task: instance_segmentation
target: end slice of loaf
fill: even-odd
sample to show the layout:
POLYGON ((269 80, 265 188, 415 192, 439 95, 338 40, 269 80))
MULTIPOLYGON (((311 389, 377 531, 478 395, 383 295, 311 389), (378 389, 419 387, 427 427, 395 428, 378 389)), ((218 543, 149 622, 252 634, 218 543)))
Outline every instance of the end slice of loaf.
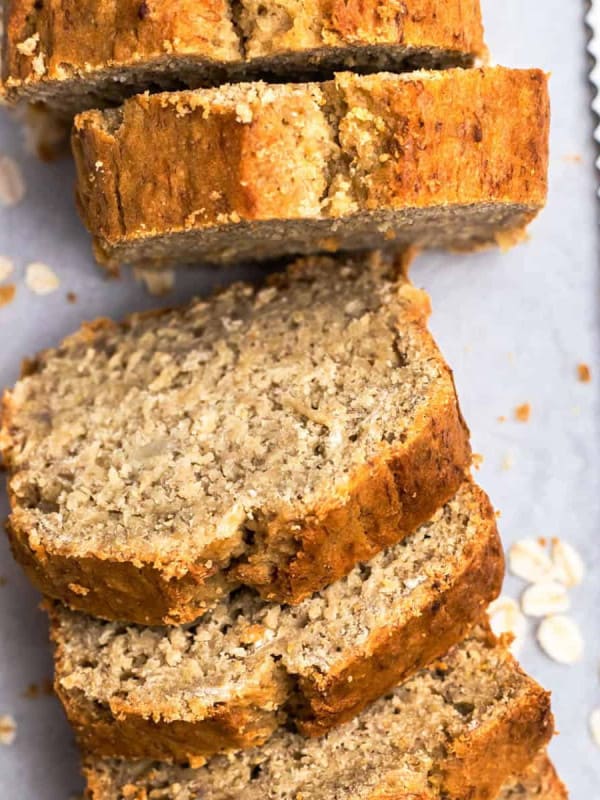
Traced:
POLYGON ((303 733, 315 736, 356 715, 368 704, 463 639, 501 589, 504 569, 502 549, 495 525, 495 515, 484 492, 469 482, 428 522, 404 540, 352 570, 349 575, 296 606, 281 606, 262 601, 246 589, 234 594, 194 624, 183 628, 150 628, 102 621, 50 604, 51 632, 55 645, 55 686, 84 751, 102 755, 184 761, 262 744, 280 724, 297 724, 303 733))
POLYGON ((29 364, 19 384, 4 396, 0 445, 9 474, 9 492, 12 508, 9 530, 14 553, 43 593, 96 616, 152 624, 192 621, 238 584, 253 586, 267 599, 297 603, 416 529, 456 493, 470 464, 469 434, 459 411, 452 375, 427 331, 428 297, 410 285, 391 261, 377 256, 354 260, 316 259, 300 261, 261 289, 238 283, 214 298, 164 313, 134 315, 122 325, 102 320, 88 326, 29 364))
POLYGON ((546 76, 539 71, 498 68, 413 73, 409 75, 341 73, 328 83, 268 85, 263 83, 222 86, 218 89, 140 95, 114 110, 85 112, 76 118, 73 142, 78 174, 77 195, 82 218, 93 236, 98 260, 112 270, 124 263, 158 266, 198 261, 218 264, 296 254, 393 246, 472 248, 497 241, 506 242, 529 223, 545 203, 547 187, 549 107, 546 76))
POLYGON ((193 769, 148 762, 97 761, 87 765, 87 774, 90 796, 95 800, 115 800, 150 797, 162 800, 229 800, 240 797, 249 800, 294 798, 302 796, 303 800, 337 800, 341 798, 417 798, 421 800, 488 800, 497 794, 506 780, 525 770, 550 737, 553 727, 548 695, 522 671, 507 651, 481 628, 438 663, 420 673, 354 719, 317 740, 284 731, 277 732, 266 745, 228 757, 217 756, 202 767, 193 769))
POLYGON ((87 108, 110 106, 146 89, 195 87, 268 75, 293 79, 303 75, 330 73, 343 68, 398 70, 470 65, 484 50, 479 0, 398 0, 349 3, 344 0, 243 0, 233 3, 228 0, 89 0, 57 0, 39 4, 26 0, 12 0, 7 9, 3 81, 8 100, 41 103, 67 116, 87 108))

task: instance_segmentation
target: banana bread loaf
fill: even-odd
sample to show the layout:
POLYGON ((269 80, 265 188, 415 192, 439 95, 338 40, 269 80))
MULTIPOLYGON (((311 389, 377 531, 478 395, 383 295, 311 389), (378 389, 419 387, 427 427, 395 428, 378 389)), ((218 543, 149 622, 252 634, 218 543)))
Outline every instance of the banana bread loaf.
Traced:
POLYGON ((117 109, 86 112, 76 117, 73 144, 78 174, 77 193, 81 216, 93 236, 97 260, 112 270, 124 263, 142 263, 146 268, 198 261, 218 264, 295 254, 389 246, 450 247, 467 249, 515 237, 539 211, 546 199, 549 110, 546 77, 541 71, 493 68, 412 73, 408 75, 341 73, 328 83, 268 85, 263 83, 230 85, 221 88, 136 96, 117 109))
POLYGON ((500 590, 503 576, 503 555, 495 523, 495 515, 484 493, 468 481, 445 507, 409 537, 374 557, 367 565, 356 566, 349 575, 296 606, 281 606, 262 601, 247 589, 236 592, 193 625, 182 628, 151 628, 100 621, 54 603, 49 605, 56 656, 55 686, 84 751, 102 755, 184 761, 263 743, 280 724, 296 723, 304 734, 317 735, 354 716, 370 702, 462 640, 500 590))
POLYGON ((302 260, 261 289, 238 283, 214 298, 178 310, 133 316, 122 325, 99 320, 27 364, 22 380, 4 397, 0 445, 9 474, 10 515, 9 532, 16 557, 44 593, 95 616, 152 624, 192 621, 239 583, 256 587, 266 599, 297 603, 416 529, 456 493, 470 464, 469 434, 460 414, 451 373, 426 329, 427 296, 410 285, 390 259, 374 256, 340 261, 330 258, 302 260))
POLYGON ((361 3, 338 0, 143 0, 47 0, 41 4, 30 0, 8 0, 3 80, 9 102, 27 101, 43 104, 67 116, 87 108, 111 106, 131 95, 149 89, 190 88, 269 75, 294 79, 312 74, 330 74, 342 68, 398 70, 470 65, 484 50, 479 0, 367 0, 361 3))
POLYGON ((568 791, 558 776, 554 767, 545 753, 540 753, 525 772, 518 779, 513 779, 504 786, 498 800, 568 800, 568 791))
POLYGON ((230 756, 217 756, 201 767, 195 769, 148 762, 91 761, 86 767, 90 796, 94 800, 156 800, 231 800, 242 797, 246 800, 297 798, 304 800, 337 800, 341 798, 414 798, 420 800, 488 800, 499 792, 505 780, 524 771, 550 737, 553 727, 548 695, 521 670, 509 653, 484 630, 477 631, 445 657, 372 705, 359 716, 320 739, 308 739, 281 729, 265 745, 230 756))

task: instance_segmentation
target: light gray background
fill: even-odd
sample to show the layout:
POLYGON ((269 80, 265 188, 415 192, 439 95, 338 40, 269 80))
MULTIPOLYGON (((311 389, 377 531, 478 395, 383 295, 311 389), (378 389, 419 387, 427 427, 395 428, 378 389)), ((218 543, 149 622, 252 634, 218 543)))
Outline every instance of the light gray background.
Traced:
MULTIPOLYGON (((521 659, 528 670, 553 692, 559 733, 551 750, 575 800, 600 800, 600 750, 592 744, 586 724, 590 710, 600 705, 600 467, 599 443, 600 397, 598 244, 590 100, 583 4, 570 0, 484 0, 488 42, 496 62, 514 66, 540 66, 552 72, 553 115, 550 201, 548 208, 531 229, 531 241, 507 254, 493 252, 472 256, 426 255, 413 267, 413 280, 429 290, 433 298, 432 328, 455 371, 463 409, 473 431, 474 449, 486 457, 478 477, 502 513, 501 528, 506 544, 525 536, 560 536, 574 543, 584 555, 588 570, 584 585, 573 592, 573 613, 586 635, 585 661, 571 668, 554 664, 537 649, 532 631, 521 659), (532 416, 529 424, 496 421, 523 401, 531 402, 532 416), (593 366, 593 383, 578 383, 575 366, 581 361, 593 366), (501 468, 506 456, 515 462, 511 470, 501 468)), ((131 310, 160 304, 129 278, 106 282, 91 260, 87 237, 77 221, 72 202, 72 168, 68 161, 45 166, 23 152, 20 129, 3 116, 0 120, 0 150, 18 159, 25 173, 29 193, 19 208, 0 211, 0 254, 12 257, 17 265, 17 301, 0 310, 0 387, 15 381, 21 358, 58 341, 84 320, 101 315, 120 316, 131 310), (24 265, 33 260, 47 261, 61 277, 61 290, 47 297, 36 297, 23 286, 24 265), (70 306, 65 296, 68 289, 77 292, 79 302, 70 306)), ((13 564, 3 537, 0 541, 0 573, 8 582, 0 591, 0 713, 13 713, 19 726, 13 747, 0 747, 0 800, 65 800, 80 789, 76 752, 57 701, 48 697, 32 700, 21 696, 27 686, 52 674, 44 616, 36 609, 39 599, 13 564)), ((202 292, 228 277, 205 270, 180 275, 169 302, 202 292)), ((516 597, 524 586, 509 578, 506 591, 516 597)), ((6 498, 0 494, 0 517, 7 513, 6 498)))

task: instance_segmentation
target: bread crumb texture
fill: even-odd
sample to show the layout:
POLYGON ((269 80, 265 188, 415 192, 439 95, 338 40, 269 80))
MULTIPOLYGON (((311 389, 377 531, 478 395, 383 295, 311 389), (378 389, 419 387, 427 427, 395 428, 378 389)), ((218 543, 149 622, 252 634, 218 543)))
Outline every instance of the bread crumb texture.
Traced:
POLYGON ((308 739, 281 729, 264 746, 229 756, 212 758, 205 766, 195 769, 142 762, 97 761, 87 765, 88 789, 93 800, 152 796, 166 799, 187 800, 200 796, 205 800, 224 800, 230 797, 260 800, 267 796, 301 797, 305 800, 328 800, 348 796, 368 798, 402 796, 483 800, 497 795, 505 779, 524 770, 551 736, 553 726, 547 694, 522 672, 510 655, 487 633, 480 629, 441 660, 366 709, 360 716, 319 739, 308 739))
POLYGON ((12 0, 7 11, 3 79, 10 102, 22 99, 43 103, 65 114, 88 107, 106 106, 149 88, 195 87, 270 75, 285 77, 332 72, 345 68, 401 70, 471 65, 476 57, 485 55, 479 0, 388 0, 368 0, 358 3, 341 0, 242 0, 233 3, 228 0, 115 0, 57 0, 39 4, 26 0, 12 0))
POLYGON ((530 403, 526 402, 526 403, 521 404, 515 408, 514 413, 515 419, 519 422, 526 423, 530 420, 531 414, 531 407, 530 403))
POLYGON ((239 590, 194 624, 181 628, 153 628, 104 622, 65 609, 60 603, 49 606, 55 644, 57 689, 86 753, 183 761, 262 743, 281 723, 297 723, 304 734, 316 735, 354 716, 370 702, 449 649, 479 620, 488 602, 499 594, 503 576, 503 557, 492 509, 482 491, 466 483, 449 503, 415 533, 351 571, 349 575, 294 607, 263 602, 247 590, 239 590))
POLYGON ((219 263, 312 251, 387 246, 438 246, 471 247, 494 242, 500 231, 524 227, 546 202, 549 105, 545 74, 539 71, 492 68, 412 73, 408 75, 339 73, 332 82, 270 85, 263 83, 231 85, 214 89, 136 96, 118 110, 85 112, 76 118, 73 143, 78 175, 78 201, 83 220, 94 236, 97 258, 108 267, 143 262, 146 267, 197 260, 219 263), (507 106, 519 109, 514 115, 505 115, 507 106))
POLYGON ((12 513, 9 528, 16 555, 45 593, 98 616, 151 623, 191 620, 237 584, 255 586, 265 598, 298 602, 406 535, 426 520, 456 492, 470 463, 468 432, 460 414, 451 374, 425 327, 429 299, 399 275, 391 260, 375 256, 369 260, 323 258, 300 261, 261 288, 238 283, 214 297, 174 311, 134 315, 121 325, 100 319, 27 364, 21 381, 4 396, 0 444, 8 470, 12 513))
POLYGON ((584 363, 580 363, 577 367, 578 380, 583 383, 589 383, 591 380, 591 371, 590 366, 584 363))
POLYGON ((16 738, 17 726, 15 719, 10 715, 4 714, 0 716, 0 745, 10 746, 16 738))

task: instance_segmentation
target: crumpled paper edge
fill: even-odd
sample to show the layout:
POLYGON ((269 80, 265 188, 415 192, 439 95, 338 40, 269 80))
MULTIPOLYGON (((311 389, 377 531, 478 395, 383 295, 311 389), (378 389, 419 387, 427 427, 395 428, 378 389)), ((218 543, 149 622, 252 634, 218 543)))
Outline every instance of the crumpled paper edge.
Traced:
MULTIPOLYGON (((588 51, 593 59, 593 65, 590 72, 590 80, 596 91, 593 99, 591 105, 596 117, 596 122, 600 122, 600 0, 591 0, 586 20, 591 32, 591 36, 588 46, 588 51)), ((594 137, 597 143, 600 144, 600 124, 595 128, 594 137)), ((600 171, 600 155, 596 161, 596 166, 600 171)), ((600 187, 598 193, 600 197, 600 187)))

